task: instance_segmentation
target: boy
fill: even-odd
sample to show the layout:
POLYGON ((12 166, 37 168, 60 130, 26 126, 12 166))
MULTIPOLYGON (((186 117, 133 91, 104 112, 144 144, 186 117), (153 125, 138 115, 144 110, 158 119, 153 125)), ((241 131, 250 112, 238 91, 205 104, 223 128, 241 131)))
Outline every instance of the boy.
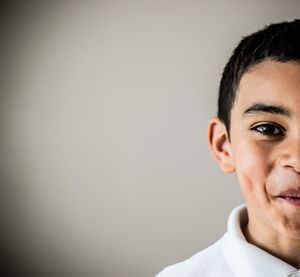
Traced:
POLYGON ((209 122, 208 137, 211 152, 224 172, 236 172, 246 204, 235 208, 231 213, 228 220, 228 232, 214 244, 185 261, 166 268, 157 277, 225 277, 229 276, 252 277, 267 277, 300 276, 300 215, 300 19, 271 25, 241 40, 225 67, 220 84, 218 107, 218 116, 209 122))

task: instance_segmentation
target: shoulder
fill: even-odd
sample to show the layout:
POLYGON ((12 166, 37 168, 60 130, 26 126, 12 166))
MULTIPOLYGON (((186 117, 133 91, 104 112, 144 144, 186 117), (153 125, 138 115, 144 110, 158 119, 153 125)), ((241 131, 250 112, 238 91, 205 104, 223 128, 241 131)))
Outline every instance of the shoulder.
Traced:
POLYGON ((193 277, 200 276, 204 277, 221 276, 232 276, 231 274, 227 274, 224 272, 231 272, 231 270, 227 263, 224 255, 222 249, 222 243, 224 236, 213 244, 207 248, 197 253, 188 259, 184 261, 171 266, 166 267, 164 270, 159 273, 156 277, 193 277))

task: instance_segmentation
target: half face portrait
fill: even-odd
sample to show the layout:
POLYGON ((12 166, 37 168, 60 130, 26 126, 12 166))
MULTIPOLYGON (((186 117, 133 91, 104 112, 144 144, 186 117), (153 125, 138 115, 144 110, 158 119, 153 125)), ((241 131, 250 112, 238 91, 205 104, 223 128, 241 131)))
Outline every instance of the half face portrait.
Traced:
POLYGON ((261 239, 275 240, 279 234, 294 238, 300 237, 300 216, 299 212, 300 202, 299 196, 300 178, 300 111, 299 107, 300 99, 300 64, 295 62, 282 63, 269 60, 252 67, 241 79, 231 114, 230 134, 226 133, 225 127, 223 127, 224 151, 218 159, 221 166, 225 172, 229 169, 236 171, 241 188, 248 205, 249 229, 253 228, 253 232, 261 234, 261 239))

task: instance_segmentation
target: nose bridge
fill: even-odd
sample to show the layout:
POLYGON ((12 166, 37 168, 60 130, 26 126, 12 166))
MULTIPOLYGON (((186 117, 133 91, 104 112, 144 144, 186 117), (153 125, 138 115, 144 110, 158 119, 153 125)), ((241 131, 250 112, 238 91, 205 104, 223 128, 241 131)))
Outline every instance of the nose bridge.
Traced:
POLYGON ((295 171, 299 173, 300 173, 300 132, 296 135, 295 135, 288 140, 287 140, 285 145, 283 146, 280 157, 280 164, 285 167, 289 167, 293 169, 295 171))

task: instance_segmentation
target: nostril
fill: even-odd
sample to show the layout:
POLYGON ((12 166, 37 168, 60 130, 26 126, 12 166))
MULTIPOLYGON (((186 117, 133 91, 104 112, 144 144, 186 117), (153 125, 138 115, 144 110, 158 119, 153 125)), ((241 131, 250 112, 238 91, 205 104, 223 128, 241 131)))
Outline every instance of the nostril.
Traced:
POLYGON ((285 167, 287 167, 293 169, 295 172, 300 173, 300 156, 298 155, 282 155, 278 160, 280 166, 285 167))

